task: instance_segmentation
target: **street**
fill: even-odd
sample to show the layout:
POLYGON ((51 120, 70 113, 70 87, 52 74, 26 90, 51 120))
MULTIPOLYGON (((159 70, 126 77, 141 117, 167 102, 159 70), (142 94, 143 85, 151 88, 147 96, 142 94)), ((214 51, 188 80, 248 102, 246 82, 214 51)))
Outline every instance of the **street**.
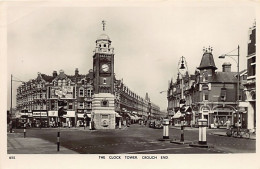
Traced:
MULTIPOLYGON (((171 143, 168 141, 157 141, 162 137, 163 129, 157 129, 149 128, 146 126, 142 126, 138 124, 134 124, 129 127, 123 127, 122 129, 110 130, 92 130, 80 128, 61 128, 60 131, 61 134, 60 139, 61 146, 77 153, 86 154, 201 154, 224 153, 256 153, 256 140, 213 135, 212 133, 219 131, 225 131, 225 129, 207 129, 207 140, 208 144, 214 146, 214 148, 205 148, 191 147, 187 144, 182 145, 171 143)), ((33 138, 42 139, 48 141, 52 144, 55 153, 55 146, 57 138, 57 128, 28 128, 26 134, 26 139, 33 138)), ((185 140, 193 142, 198 141, 198 128, 192 128, 194 129, 185 130, 184 133, 185 140)), ((19 152, 12 150, 12 145, 10 145, 10 140, 13 135, 17 135, 17 137, 23 138, 23 129, 15 129, 13 133, 8 135, 8 146, 9 148, 8 153, 20 154, 19 152)), ((170 139, 180 140, 181 130, 174 128, 170 128, 169 133, 170 139)), ((26 149, 26 145, 22 148, 26 149)), ((26 154, 26 150, 22 152, 26 154)))

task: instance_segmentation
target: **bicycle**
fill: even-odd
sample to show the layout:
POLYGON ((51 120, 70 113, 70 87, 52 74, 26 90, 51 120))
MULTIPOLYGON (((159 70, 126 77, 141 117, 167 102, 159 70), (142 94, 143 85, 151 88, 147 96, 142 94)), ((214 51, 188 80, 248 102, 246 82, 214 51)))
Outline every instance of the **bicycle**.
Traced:
POLYGON ((248 138, 249 140, 251 133, 252 132, 248 129, 239 129, 232 127, 226 132, 227 136, 232 137, 230 136, 242 138, 248 138))

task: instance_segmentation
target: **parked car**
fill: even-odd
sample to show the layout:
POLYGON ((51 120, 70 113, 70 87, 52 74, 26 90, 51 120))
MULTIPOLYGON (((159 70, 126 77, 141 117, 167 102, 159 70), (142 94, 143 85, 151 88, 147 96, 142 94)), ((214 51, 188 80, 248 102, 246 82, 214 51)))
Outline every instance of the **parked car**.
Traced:
POLYGON ((162 129, 163 127, 163 125, 161 121, 155 121, 155 125, 154 128, 157 129, 162 129))

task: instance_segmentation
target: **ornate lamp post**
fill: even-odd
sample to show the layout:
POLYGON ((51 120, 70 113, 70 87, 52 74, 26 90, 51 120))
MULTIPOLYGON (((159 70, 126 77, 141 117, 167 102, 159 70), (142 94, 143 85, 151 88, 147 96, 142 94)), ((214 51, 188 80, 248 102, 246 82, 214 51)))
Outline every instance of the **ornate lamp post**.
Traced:
MULTIPOLYGON (((183 80, 184 82, 184 76, 187 70, 187 66, 185 58, 182 56, 178 66, 178 70, 181 75, 181 98, 179 106, 180 106, 180 112, 182 108, 182 106, 186 105, 185 104, 184 93, 184 85, 183 80), (185 66, 186 64, 186 68, 185 66)), ((182 115, 181 118, 181 140, 179 141, 184 142, 184 123, 183 125, 184 121, 185 115, 182 115)))

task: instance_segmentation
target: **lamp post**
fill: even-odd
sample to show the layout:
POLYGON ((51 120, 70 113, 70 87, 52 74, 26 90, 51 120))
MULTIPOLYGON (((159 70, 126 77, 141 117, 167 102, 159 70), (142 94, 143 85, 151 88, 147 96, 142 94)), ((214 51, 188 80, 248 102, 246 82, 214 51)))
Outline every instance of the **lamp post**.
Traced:
MULTIPOLYGON (((181 94, 180 107, 180 111, 182 107, 185 103, 184 96, 184 91, 183 91, 184 89, 183 80, 185 73, 188 70, 186 69, 187 65, 184 57, 182 56, 178 66, 180 65, 180 67, 178 67, 178 70, 181 75, 181 94), (185 66, 186 63, 186 68, 185 66)), ((184 142, 184 119, 185 115, 183 116, 182 114, 181 119, 181 140, 179 141, 184 142)))
MULTIPOLYGON (((239 103, 240 97, 239 99, 240 87, 240 78, 239 65, 240 49, 239 44, 238 47, 235 49, 227 53, 220 56, 219 57, 220 59, 224 59, 227 56, 234 60, 237 64, 237 102, 236 100, 237 108, 237 112, 239 108, 239 103), (234 51, 237 50, 237 54, 229 54, 232 53, 234 51), (232 57, 237 57, 237 60, 236 60, 232 57)), ((239 125, 236 127, 238 127, 237 129, 239 130, 239 125)), ((239 120, 238 123, 239 124, 239 120)), ((233 119, 233 116, 232 117, 233 119)), ((233 122, 232 123, 233 125, 233 122)))

